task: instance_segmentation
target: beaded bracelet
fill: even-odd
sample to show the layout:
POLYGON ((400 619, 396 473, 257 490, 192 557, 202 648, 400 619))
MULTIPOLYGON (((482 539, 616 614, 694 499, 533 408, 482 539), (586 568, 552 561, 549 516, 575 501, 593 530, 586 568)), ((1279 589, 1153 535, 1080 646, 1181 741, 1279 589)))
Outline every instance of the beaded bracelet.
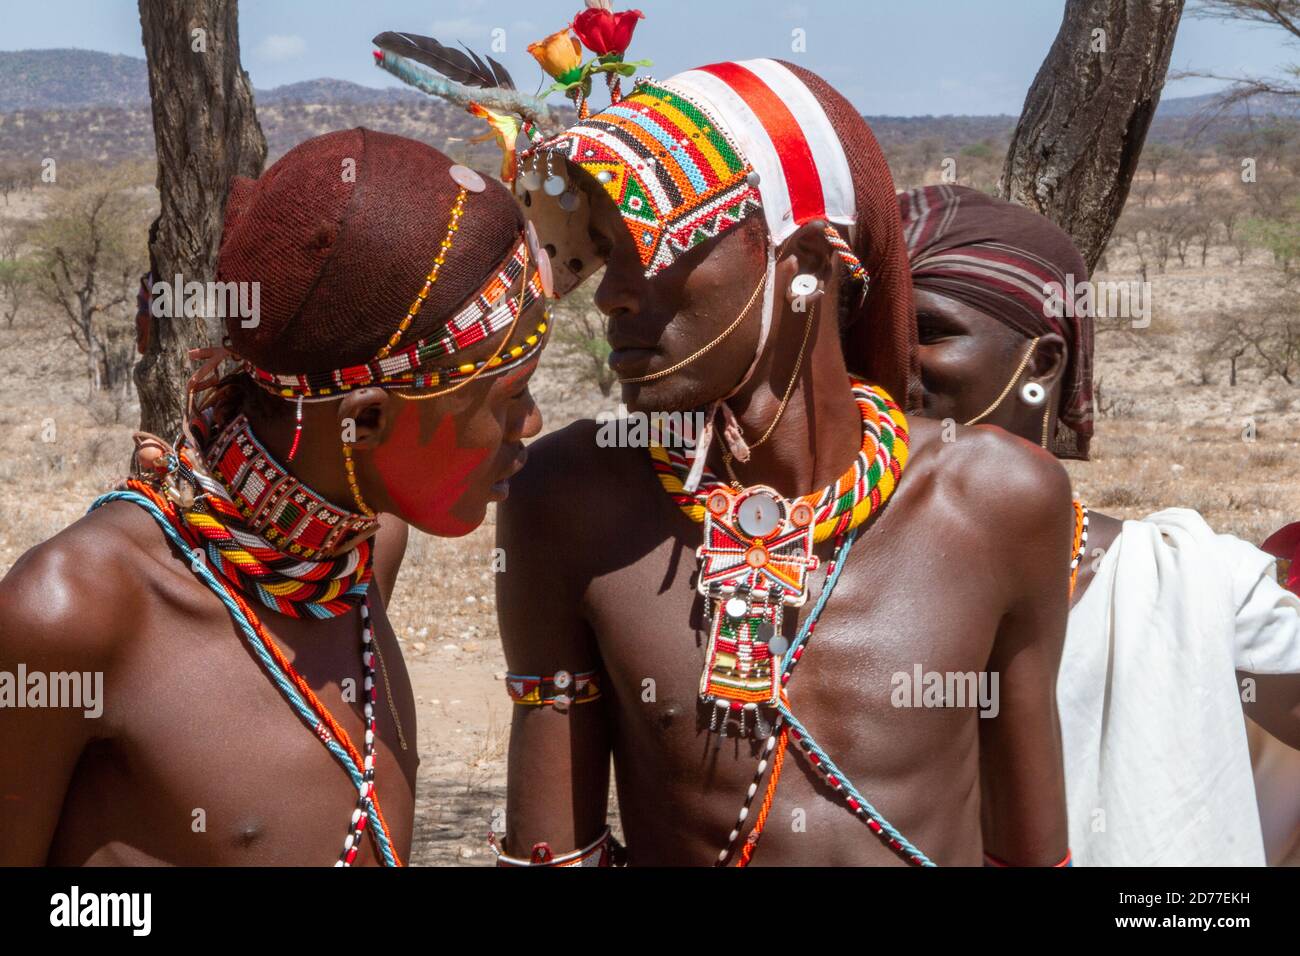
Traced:
POLYGON ((621 862, 622 847, 613 837, 610 828, 606 827, 598 838, 587 847, 558 856, 554 855, 548 842, 540 842, 534 845, 528 859, 508 856, 498 844, 494 834, 489 834, 488 842, 497 855, 496 865, 503 868, 508 867, 611 867, 621 862))
MULTIPOLYGON (((985 867, 1006 868, 1011 868, 1013 865, 987 852, 984 852, 985 867)), ((1050 868, 1072 868, 1072 853, 1068 848, 1065 856, 1059 862, 1052 864, 1050 868)))
POLYGON ((563 713, 570 705, 592 702, 600 698, 600 690, 596 671, 573 673, 561 670, 546 678, 541 676, 506 674, 506 687, 511 700, 516 704, 526 706, 553 706, 563 713))

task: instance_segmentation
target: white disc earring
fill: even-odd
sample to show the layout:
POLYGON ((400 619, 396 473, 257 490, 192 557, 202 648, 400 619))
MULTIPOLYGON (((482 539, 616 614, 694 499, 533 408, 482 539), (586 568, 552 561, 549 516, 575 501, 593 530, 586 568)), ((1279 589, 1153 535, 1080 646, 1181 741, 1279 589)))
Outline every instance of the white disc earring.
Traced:
POLYGON ((793 278, 790 284, 789 291, 792 298, 804 297, 812 294, 818 289, 819 285, 817 278, 813 274, 800 273, 793 278))
POLYGON ((1046 392, 1043 386, 1039 382, 1033 381, 1027 381, 1022 386, 1020 390, 1020 396, 1022 401, 1031 406, 1036 406, 1042 404, 1046 397, 1046 392))

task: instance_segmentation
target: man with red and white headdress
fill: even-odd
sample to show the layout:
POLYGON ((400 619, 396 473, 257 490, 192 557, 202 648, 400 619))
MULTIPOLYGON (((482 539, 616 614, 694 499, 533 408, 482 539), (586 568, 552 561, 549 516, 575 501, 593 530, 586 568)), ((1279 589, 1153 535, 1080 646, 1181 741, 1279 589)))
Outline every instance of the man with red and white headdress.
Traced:
POLYGON ((1065 473, 1047 453, 999 432, 942 427, 908 415, 919 393, 909 272, 892 181, 873 134, 847 101, 813 73, 781 61, 762 59, 706 65, 660 82, 650 80, 520 157, 517 192, 551 257, 561 293, 605 266, 593 301, 608 318, 609 359, 631 412, 624 423, 579 422, 538 442, 499 514, 498 536, 509 562, 499 581, 499 611, 514 708, 504 864, 592 865, 612 857, 606 814, 611 754, 630 864, 979 864, 1056 865, 1068 860, 1064 795, 1053 689, 1066 616, 1069 489, 1065 473))

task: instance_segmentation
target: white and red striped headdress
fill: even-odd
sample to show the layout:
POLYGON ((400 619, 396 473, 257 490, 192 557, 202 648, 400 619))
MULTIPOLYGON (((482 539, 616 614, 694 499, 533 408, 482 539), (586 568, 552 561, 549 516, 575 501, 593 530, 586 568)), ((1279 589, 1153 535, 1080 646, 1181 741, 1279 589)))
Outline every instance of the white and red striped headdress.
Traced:
MULTIPOLYGON (((916 399, 915 335, 907 263, 891 175, 870 129, 852 106, 820 77, 792 64, 770 58, 710 64, 662 80, 642 79, 629 95, 523 154, 518 182, 525 206, 547 242, 556 244, 557 291, 565 292, 599 267, 574 216, 584 203, 581 192, 565 178, 566 168, 594 178, 614 201, 637 246, 647 278, 656 275, 690 249, 761 211, 769 231, 769 254, 806 222, 827 221, 826 236, 854 279, 871 282, 871 292, 857 308, 845 340, 849 367, 884 386, 906 407, 916 399)), ((764 324, 772 307, 770 282, 764 324)))

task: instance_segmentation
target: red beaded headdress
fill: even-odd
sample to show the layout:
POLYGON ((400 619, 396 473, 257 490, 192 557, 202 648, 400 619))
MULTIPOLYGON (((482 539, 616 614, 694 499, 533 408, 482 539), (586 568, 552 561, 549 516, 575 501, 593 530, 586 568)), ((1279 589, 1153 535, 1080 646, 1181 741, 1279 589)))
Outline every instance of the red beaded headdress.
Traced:
POLYGON ((359 128, 316 137, 291 150, 257 180, 236 179, 231 191, 218 267, 218 281, 259 283, 260 315, 254 320, 227 318, 227 346, 259 385, 286 398, 323 397, 364 386, 423 388, 479 374, 494 374, 524 359, 545 340, 545 321, 513 348, 477 363, 434 367, 433 363, 488 339, 507 328, 538 299, 550 294, 548 263, 507 190, 418 141, 359 128))

